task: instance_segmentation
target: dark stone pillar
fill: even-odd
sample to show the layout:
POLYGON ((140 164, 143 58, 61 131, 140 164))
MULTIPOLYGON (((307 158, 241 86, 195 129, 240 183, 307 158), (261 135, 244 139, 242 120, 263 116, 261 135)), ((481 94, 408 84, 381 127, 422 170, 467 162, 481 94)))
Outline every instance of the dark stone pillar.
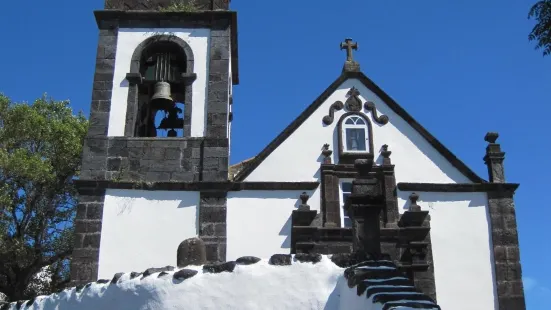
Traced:
POLYGON ((226 211, 227 193, 223 192, 202 192, 200 195, 199 218, 199 237, 204 241, 206 250, 206 258, 208 262, 224 262, 226 259, 226 211))
POLYGON ((375 178, 369 175, 373 165, 373 155, 365 159, 356 159, 355 166, 360 175, 353 181, 352 192, 346 205, 353 223, 353 251, 361 255, 367 255, 376 258, 381 256, 380 214, 384 207, 384 197, 382 193, 380 182, 375 178))
POLYGON ((231 86, 230 71, 230 59, 229 55, 230 51, 230 25, 225 21, 220 21, 215 24, 211 30, 209 72, 207 100, 206 136, 219 138, 228 137, 229 97, 229 91, 231 86))
MULTIPOLYGON (((118 29, 101 29, 99 35, 92 95, 88 132, 83 147, 83 156, 80 179, 100 180, 105 179, 107 167, 107 155, 108 143, 107 134, 112 92, 117 41, 118 29)), ((99 249, 101 234, 101 227, 105 189, 79 188, 79 202, 75 219, 74 249, 71 264, 71 285, 78 285, 97 280, 98 273, 99 249)))
MULTIPOLYGON (((513 198, 514 194, 514 190, 503 190, 488 192, 489 212, 495 269, 495 282, 497 290, 497 298, 499 306, 498 310, 522 310, 526 309, 522 278, 522 275, 515 207, 513 198)), ((498 137, 498 133, 488 133, 484 139, 489 143, 486 149, 486 154, 484 160, 488 167, 490 181, 494 183, 505 183, 505 176, 503 162, 505 153, 501 151, 500 145, 495 143, 498 137)))
POLYGON ((71 285, 78 285, 83 284, 97 280, 98 275, 99 251, 101 238, 102 220, 105 190, 88 188, 79 188, 79 203, 77 207, 77 213, 74 224, 75 233, 74 238, 74 247, 72 255, 71 268, 71 285))
POLYGON ((323 223, 324 227, 340 227, 341 221, 340 212, 341 204, 340 206, 339 187, 339 179, 334 170, 332 164, 322 164, 321 169, 321 182, 322 206, 321 210, 323 215, 323 223))
POLYGON ((492 132, 488 132, 485 137, 485 141, 489 143, 486 149, 486 154, 484 158, 485 163, 488 168, 490 182, 495 183, 505 183, 505 176, 503 164, 505 153, 501 151, 501 148, 499 144, 495 143, 498 137, 499 137, 498 133, 492 132))
POLYGON ((383 220, 386 227, 397 227, 397 223, 400 217, 396 193, 396 181, 394 169, 395 166, 391 163, 390 154, 391 156, 391 151, 388 150, 388 145, 383 145, 383 149, 381 153, 383 157, 382 169, 384 177, 383 181, 384 189, 384 193, 386 204, 385 211, 383 215, 383 220))

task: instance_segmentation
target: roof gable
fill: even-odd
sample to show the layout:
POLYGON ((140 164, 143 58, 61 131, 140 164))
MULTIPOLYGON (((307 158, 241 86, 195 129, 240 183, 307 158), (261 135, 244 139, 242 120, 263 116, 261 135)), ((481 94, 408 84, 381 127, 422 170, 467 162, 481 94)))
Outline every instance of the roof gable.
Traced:
POLYGON ((356 79, 363 85, 377 96, 396 114, 400 117, 408 124, 422 137, 444 158, 456 169, 468 179, 475 183, 482 183, 486 182, 473 171, 431 134, 398 104, 387 94, 365 75, 361 72, 354 72, 344 71, 327 89, 272 141, 256 156, 244 166, 234 179, 236 181, 243 181, 277 148, 299 128, 345 81, 352 79, 356 79))

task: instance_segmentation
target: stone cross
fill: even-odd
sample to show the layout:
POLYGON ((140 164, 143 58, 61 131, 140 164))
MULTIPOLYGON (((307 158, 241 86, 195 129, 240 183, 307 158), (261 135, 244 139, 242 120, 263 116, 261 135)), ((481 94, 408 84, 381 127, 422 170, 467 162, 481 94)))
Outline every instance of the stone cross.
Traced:
POLYGON ((340 46, 341 50, 346 49, 347 53, 347 62, 352 62, 353 60, 352 50, 356 50, 358 49, 358 45, 355 41, 354 43, 351 38, 347 38, 346 37, 345 42, 341 43, 340 46))

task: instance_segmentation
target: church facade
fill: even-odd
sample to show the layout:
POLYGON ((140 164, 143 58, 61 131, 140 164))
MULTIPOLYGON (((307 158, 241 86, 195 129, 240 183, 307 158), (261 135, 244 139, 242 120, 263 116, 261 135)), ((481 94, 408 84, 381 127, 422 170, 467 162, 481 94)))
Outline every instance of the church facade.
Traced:
POLYGON ((341 73, 292 123, 255 157, 233 166, 229 165, 231 138, 232 112, 232 86, 239 84, 237 25, 237 13, 229 10, 228 1, 199 1, 202 10, 194 12, 159 12, 156 8, 168 5, 170 1, 106 0, 106 9, 94 12, 100 31, 93 90, 89 132, 85 141, 81 174, 78 182, 79 202, 75 224, 75 247, 71 269, 73 284, 79 284, 110 277, 118 273, 176 264, 176 252, 181 241, 198 236, 205 244, 207 261, 212 262, 233 261, 247 254, 267 259, 274 254, 318 253, 327 255, 353 252, 358 224, 346 206, 358 174, 357 159, 372 158, 368 175, 381 189, 378 240, 382 252, 413 279, 417 287, 430 296, 444 309, 463 309, 466 295, 477 309, 525 309, 513 195, 519 184, 506 183, 503 165, 504 153, 497 141, 498 133, 488 133, 485 138, 488 143, 484 159, 488 167, 488 180, 478 176, 362 72, 352 56, 358 45, 348 38, 341 45, 347 56, 341 73))

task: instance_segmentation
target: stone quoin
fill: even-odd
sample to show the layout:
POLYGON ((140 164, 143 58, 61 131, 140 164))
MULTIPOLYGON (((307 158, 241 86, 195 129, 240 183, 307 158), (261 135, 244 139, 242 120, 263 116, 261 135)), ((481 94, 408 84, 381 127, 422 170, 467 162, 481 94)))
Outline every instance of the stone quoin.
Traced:
POLYGON ((99 37, 91 103, 90 126, 83 148, 82 170, 78 183, 79 199, 71 273, 71 288, 57 294, 3 305, 1 309, 101 309, 138 309, 144 305, 159 305, 150 309, 179 309, 188 304, 193 309, 393 309, 525 309, 514 198, 518 184, 506 182, 504 165, 505 153, 498 142, 498 133, 489 132, 485 138, 488 143, 483 159, 488 168, 488 181, 476 174, 360 70, 356 55, 362 52, 358 43, 349 38, 334 44, 346 54, 343 60, 335 60, 336 79, 321 94, 255 157, 230 166, 231 139, 241 139, 231 133, 233 97, 232 88, 239 83, 237 13, 230 10, 230 0, 182 0, 194 9, 175 11, 158 10, 172 5, 172 0, 106 0, 105 9, 94 12, 99 30, 99 37), (136 298, 134 291, 148 292, 136 298))

